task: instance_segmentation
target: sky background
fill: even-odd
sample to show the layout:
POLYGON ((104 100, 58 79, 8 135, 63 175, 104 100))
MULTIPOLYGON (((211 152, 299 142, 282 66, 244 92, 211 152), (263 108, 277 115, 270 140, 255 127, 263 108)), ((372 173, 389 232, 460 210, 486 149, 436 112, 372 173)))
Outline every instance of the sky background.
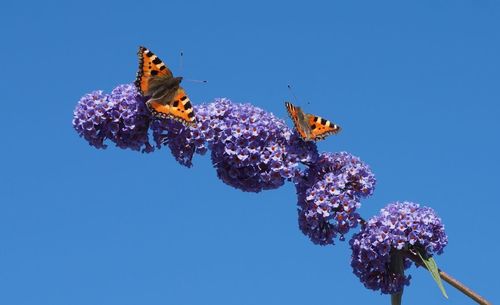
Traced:
MULTIPOLYGON (((349 266, 350 252, 347 241, 326 247, 315 246, 298 229, 294 186, 289 182, 279 189, 256 194, 239 192, 218 180, 208 156, 196 156, 191 170, 178 165, 166 148, 148 155, 113 147, 98 151, 79 138, 71 124, 73 109, 81 96, 98 88, 109 92, 119 84, 133 82, 137 67, 137 47, 142 44, 153 50, 178 75, 180 50, 184 51, 183 77, 209 80, 208 84, 185 83, 184 87, 195 104, 221 97, 255 104, 288 121, 283 101, 292 98, 286 84, 292 83, 301 106, 342 126, 343 132, 318 144, 321 152, 349 151, 371 166, 378 180, 374 196, 362 202, 361 215, 368 219, 391 201, 408 200, 433 207, 443 220, 450 240, 444 254, 436 258, 440 267, 495 303, 500 302, 498 219, 499 212, 500 98, 500 2, 492 0, 419 1, 302 1, 275 3, 268 1, 145 1, 82 1, 68 4, 51 1, 3 1, 0 7, 2 74, 0 201, 0 303, 5 305, 156 304, 389 304, 389 297, 363 287, 349 266)), ((446 284, 450 300, 445 301, 427 271, 411 268, 412 283, 405 291, 404 304, 473 304, 470 300, 446 284)))

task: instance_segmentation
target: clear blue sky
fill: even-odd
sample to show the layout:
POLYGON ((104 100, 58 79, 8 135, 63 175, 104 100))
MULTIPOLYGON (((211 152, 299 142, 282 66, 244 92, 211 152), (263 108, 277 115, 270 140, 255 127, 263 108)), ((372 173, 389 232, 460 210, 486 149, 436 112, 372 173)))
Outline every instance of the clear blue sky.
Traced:
MULTIPOLYGON (((194 104, 224 96, 239 102, 249 101, 285 119, 284 99, 291 98, 286 85, 292 83, 302 106, 343 126, 342 133, 319 144, 320 151, 348 151, 370 164, 378 180, 374 196, 364 201, 360 213, 367 219, 393 200, 409 200, 432 206, 444 220, 450 243, 437 261, 441 267, 497 304, 500 300, 497 257, 500 250, 498 237, 500 150, 500 4, 493 0, 422 1, 303 1, 275 3, 268 1, 150 1, 140 4, 135 1, 82 1, 68 5, 51 1, 5 1, 0 6, 2 74, 0 201, 0 304, 88 305, 93 304, 388 304, 388 297, 364 288, 351 271, 347 241, 326 248, 313 245, 298 229, 295 190, 290 182, 280 189, 253 195, 234 190, 217 179, 208 157, 197 156, 191 169, 179 166, 166 149, 147 155, 111 147, 105 151, 93 149, 71 129, 72 112, 81 95, 96 89, 110 90, 116 85, 134 81, 137 65, 136 51, 139 44, 149 47, 179 74, 179 51, 185 51, 183 76, 209 80, 208 85, 184 84, 194 104)), ((448 285, 449 302, 444 301, 428 273, 412 268, 412 285, 405 290, 404 304, 472 304, 448 285)))

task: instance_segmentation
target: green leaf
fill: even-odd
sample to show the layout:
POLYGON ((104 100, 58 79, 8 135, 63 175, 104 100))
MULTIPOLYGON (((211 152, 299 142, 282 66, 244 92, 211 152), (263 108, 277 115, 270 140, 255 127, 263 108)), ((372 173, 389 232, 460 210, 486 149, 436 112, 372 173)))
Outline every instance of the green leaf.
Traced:
POLYGON ((439 274, 439 270, 435 261, 432 256, 426 259, 425 260, 422 256, 419 251, 417 251, 418 255, 425 265, 435 281, 436 282, 444 297, 448 299, 445 289, 442 282, 439 274))

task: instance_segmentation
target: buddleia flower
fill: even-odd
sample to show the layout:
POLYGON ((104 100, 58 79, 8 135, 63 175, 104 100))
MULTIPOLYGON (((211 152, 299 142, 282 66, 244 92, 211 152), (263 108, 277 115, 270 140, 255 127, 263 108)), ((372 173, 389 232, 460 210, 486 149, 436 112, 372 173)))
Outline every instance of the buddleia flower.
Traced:
POLYGON ((109 96, 100 91, 95 91, 82 97, 75 108, 73 119, 73 126, 79 135, 88 141, 89 144, 97 148, 106 148, 105 140, 110 140, 115 143, 118 147, 147 152, 151 152, 153 149, 148 140, 148 131, 151 118, 149 113, 145 107, 143 100, 133 85, 121 85, 114 89, 109 96))
POLYGON ((441 254, 448 241, 442 222, 433 209, 426 207, 422 207, 418 204, 410 202, 394 202, 381 210, 380 214, 373 217, 363 226, 361 231, 353 236, 350 242, 352 252, 351 263, 354 273, 367 288, 380 291, 386 294, 394 294, 402 291, 404 285, 409 285, 411 276, 391 270, 391 261, 395 254, 401 254, 403 258, 403 266, 406 271, 412 264, 411 260, 403 254, 407 252, 414 253, 418 252, 426 256, 441 254))
POLYGON ((77 104, 73 114, 73 126, 77 133, 87 141, 92 146, 103 149, 107 147, 104 141, 108 132, 108 128, 107 121, 109 120, 108 116, 109 104, 108 95, 106 95, 101 91, 94 91, 94 92, 84 95, 77 104))
POLYGON ((349 230, 357 226, 360 219, 357 209, 361 206, 360 200, 372 194, 375 186, 375 178, 369 167, 358 158, 346 152, 338 153, 322 153, 315 162, 310 165, 296 185, 298 197, 299 226, 303 233, 309 237, 313 243, 321 245, 333 244, 337 235, 342 241, 349 230))
POLYGON ((153 146, 149 143, 148 134, 151 116, 145 105, 144 100, 138 92, 135 86, 131 84, 117 86, 109 96, 109 102, 110 108, 108 112, 110 115, 109 130, 108 137, 120 148, 126 148, 138 151, 150 152, 153 151, 153 146))

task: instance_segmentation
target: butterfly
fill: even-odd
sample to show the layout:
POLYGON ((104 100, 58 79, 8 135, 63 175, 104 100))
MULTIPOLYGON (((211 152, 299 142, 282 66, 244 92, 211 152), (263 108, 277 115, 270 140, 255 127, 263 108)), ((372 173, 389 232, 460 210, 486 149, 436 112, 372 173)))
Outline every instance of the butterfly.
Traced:
POLYGON ((323 118, 310 114, 305 114, 300 107, 295 106, 289 102, 285 102, 286 108, 292 120, 297 131, 303 140, 308 141, 316 141, 325 139, 328 135, 340 133, 341 127, 323 118))
POLYGON ((194 125, 195 121, 195 115, 190 100, 184 90, 180 85, 183 77, 174 77, 170 69, 165 65, 163 61, 147 48, 141 46, 138 51, 139 61, 139 68, 136 79, 135 84, 139 92, 144 96, 149 98, 146 103, 148 108, 154 116, 162 118, 169 118, 177 120, 186 125, 194 125))

